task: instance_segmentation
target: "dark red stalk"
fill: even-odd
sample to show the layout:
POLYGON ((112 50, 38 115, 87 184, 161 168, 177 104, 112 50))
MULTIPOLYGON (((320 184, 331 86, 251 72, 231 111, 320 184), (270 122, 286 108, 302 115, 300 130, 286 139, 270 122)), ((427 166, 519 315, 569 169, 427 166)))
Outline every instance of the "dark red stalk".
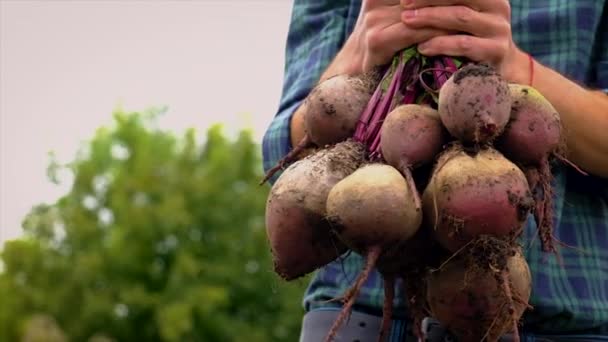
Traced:
POLYGON ((435 60, 434 63, 434 71, 433 69, 435 83, 438 87, 435 89, 439 89, 440 87, 442 85, 448 80, 449 76, 447 72, 445 71, 449 71, 444 65, 441 60, 435 60), (441 70, 446 70, 444 71, 439 71, 441 70))
POLYGON ((390 105, 394 96, 399 88, 401 81, 401 77, 403 73, 404 65, 401 61, 397 66, 397 68, 393 77, 386 95, 383 98, 379 105, 376 109, 370 121, 370 124, 367 131, 363 138, 364 142, 368 142, 375 137, 374 133, 380 129, 382 121, 390 109, 390 105))
POLYGON ((401 104, 410 104, 417 103, 433 105, 437 102, 437 94, 439 89, 460 66, 460 61, 451 57, 425 57, 419 54, 415 48, 408 48, 395 56, 359 120, 354 136, 354 140, 366 144, 370 160, 378 160, 382 159, 380 148, 380 131, 385 118, 395 107, 401 104), (424 72, 432 71, 432 77, 423 77, 424 72))
POLYGON ((384 283, 384 291, 385 297, 383 307, 383 311, 381 327, 378 339, 378 342, 384 342, 389 333, 391 328, 393 307, 395 280, 394 276, 385 276, 384 283))
POLYGON ((348 291, 344 298, 345 302, 346 301, 340 314, 332 326, 327 336, 325 341, 329 342, 333 341, 337 334, 339 329, 350 314, 355 303, 358 293, 374 268, 382 250, 380 246, 374 246, 369 249, 366 256, 366 262, 364 268, 358 277, 353 287, 348 291))
POLYGON ((378 103, 379 103, 381 99, 383 94, 382 89, 382 85, 390 75, 390 69, 383 77, 367 105, 365 109, 362 113, 359 119, 354 135, 354 139, 357 141, 362 142, 361 137, 365 134, 365 130, 367 129, 370 120, 378 103))

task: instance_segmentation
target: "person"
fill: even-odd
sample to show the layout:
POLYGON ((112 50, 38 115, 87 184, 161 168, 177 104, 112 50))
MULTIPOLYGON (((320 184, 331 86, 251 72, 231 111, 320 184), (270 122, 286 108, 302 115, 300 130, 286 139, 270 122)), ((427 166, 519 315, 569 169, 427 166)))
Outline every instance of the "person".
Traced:
MULTIPOLYGON (((263 138, 264 169, 268 170, 304 137, 302 102, 313 87, 327 78, 340 74, 357 74, 388 62, 396 52, 416 44, 421 54, 459 56, 494 66, 508 82, 530 85, 539 90, 558 111, 565 128, 569 159, 589 174, 585 176, 564 165, 557 165, 554 170, 554 237, 561 242, 559 250, 563 263, 542 251, 538 244, 524 250, 532 273, 533 288, 530 303, 533 309, 526 312, 522 320, 520 335, 523 341, 608 341, 608 2, 604 0, 546 1, 497 0, 294 0, 286 47, 284 85, 278 110, 263 138)), ((303 320, 301 342, 322 341, 340 309, 339 303, 327 300, 342 296, 362 268, 363 258, 355 253, 350 253, 316 271, 304 296, 303 303, 306 312, 303 320)), ((383 298, 382 277, 375 271, 360 292, 350 321, 340 332, 339 341, 375 341, 378 334, 383 298)), ((412 325, 407 318, 405 301, 398 285, 389 341, 413 340, 412 325)), ((536 233, 534 220, 529 219, 522 238, 531 241, 536 233)))

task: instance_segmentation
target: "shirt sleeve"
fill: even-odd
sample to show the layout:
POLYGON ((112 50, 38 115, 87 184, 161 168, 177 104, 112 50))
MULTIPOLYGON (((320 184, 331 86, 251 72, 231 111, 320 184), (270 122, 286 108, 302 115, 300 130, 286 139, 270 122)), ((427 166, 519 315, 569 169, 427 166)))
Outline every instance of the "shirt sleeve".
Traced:
MULTIPOLYGON (((317 82, 344 42, 348 5, 348 1, 330 0, 295 0, 292 10, 291 20, 286 43, 284 76, 282 93, 278 110, 265 133, 262 142, 263 165, 265 173, 292 149, 290 138, 290 124, 293 113, 300 105, 317 82)), ((271 184, 275 182, 280 172, 270 180, 271 184)))
POLYGON ((608 3, 604 7, 604 14, 603 14, 597 31, 598 37, 596 41, 595 54, 596 58, 592 61, 592 65, 594 78, 592 86, 603 91, 608 94, 608 3))

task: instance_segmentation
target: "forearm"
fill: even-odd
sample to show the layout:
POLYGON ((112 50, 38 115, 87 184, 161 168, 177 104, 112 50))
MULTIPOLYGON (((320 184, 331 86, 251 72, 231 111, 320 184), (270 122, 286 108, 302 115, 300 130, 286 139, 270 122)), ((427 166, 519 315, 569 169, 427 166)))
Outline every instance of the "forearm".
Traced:
MULTIPOLYGON (((533 87, 543 94, 552 104, 560 115, 562 121, 567 147, 567 157, 584 170, 601 177, 608 178, 608 95, 600 91, 586 89, 571 81, 557 72, 535 61, 534 68, 533 87)), ((508 77, 509 81, 524 84, 530 84, 530 69, 527 55, 520 52, 518 59, 518 72, 508 77)))
POLYGON ((608 178, 608 95, 601 92, 585 89, 567 79, 558 73, 539 64, 538 76, 534 82, 534 86, 552 103, 560 115, 563 124, 567 147, 568 158, 583 169, 601 177, 608 178))

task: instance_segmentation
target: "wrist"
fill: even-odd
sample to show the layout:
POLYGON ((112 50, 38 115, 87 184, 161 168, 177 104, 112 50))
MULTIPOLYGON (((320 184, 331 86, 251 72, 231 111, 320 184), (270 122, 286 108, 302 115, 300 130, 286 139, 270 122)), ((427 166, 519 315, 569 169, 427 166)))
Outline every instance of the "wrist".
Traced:
POLYGON ((357 44, 352 35, 347 40, 341 50, 339 51, 334 59, 322 75, 320 81, 322 81, 340 74, 355 75, 361 73, 363 69, 363 63, 362 54, 358 53, 357 44))
POLYGON ((533 79, 535 62, 530 55, 516 47, 515 46, 507 63, 503 68, 502 74, 507 82, 525 85, 532 85, 533 79))

